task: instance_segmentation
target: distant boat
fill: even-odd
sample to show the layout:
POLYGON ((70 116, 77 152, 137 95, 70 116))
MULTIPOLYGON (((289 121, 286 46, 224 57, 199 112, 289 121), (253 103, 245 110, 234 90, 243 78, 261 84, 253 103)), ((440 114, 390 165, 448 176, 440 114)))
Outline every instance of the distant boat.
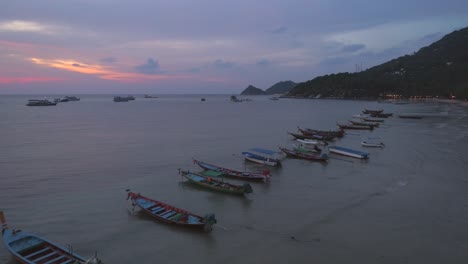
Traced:
POLYGON ((0 210, 0 222, 2 225, 2 235, 4 244, 6 248, 14 257, 19 263, 32 264, 44 264, 48 263, 61 264, 73 264, 77 263, 86 264, 86 263, 93 264, 102 264, 103 262, 95 256, 88 260, 73 252, 72 248, 68 249, 46 239, 30 233, 20 230, 8 228, 3 212, 0 210))
POLYGON ((328 148, 330 152, 338 154, 352 157, 360 159, 366 159, 369 157, 369 153, 352 149, 343 147, 333 146, 328 147, 328 148))
POLYGON ((210 164, 200 161, 194 159, 193 162, 198 165, 202 168, 206 170, 219 172, 222 173, 222 176, 230 177, 245 180, 261 180, 265 181, 269 180, 271 176, 269 170, 265 170, 261 173, 255 172, 246 172, 233 170, 214 165, 210 164))
POLYGON ((328 143, 324 141, 321 141, 309 139, 297 139, 295 140, 304 144, 317 145, 328 145, 328 143))
POLYGON ((252 193, 253 191, 250 184, 247 183, 242 185, 238 185, 214 179, 213 177, 204 175, 200 173, 195 173, 188 171, 183 171, 179 169, 179 174, 181 175, 191 182, 195 184, 209 189, 227 193, 243 195, 244 194, 252 193))
POLYGON ((393 116, 393 113, 374 113, 370 114, 372 116, 370 117, 386 118, 393 116))
POLYGON ((365 147, 383 147, 381 148, 385 147, 385 144, 381 142, 375 143, 377 142, 361 141, 361 145, 365 147))
POLYGON ((126 97, 128 98, 126 99, 131 100, 135 100, 135 97, 130 95, 126 97))
POLYGON ((25 105, 28 106, 54 106, 58 103, 56 102, 52 102, 46 99, 42 99, 36 100, 37 99, 32 99, 27 101, 29 102, 25 105))
POLYGON ((370 110, 366 109, 361 112, 364 114, 379 114, 383 112, 385 110, 370 110))
POLYGON ((144 98, 158 98, 158 96, 150 95, 146 94, 145 96, 144 94, 144 98))
POLYGON ((75 96, 65 96, 64 98, 68 100, 69 101, 80 101, 80 98, 75 96))
POLYGON ((368 126, 377 127, 381 124, 378 122, 365 122, 359 121, 349 120, 350 123, 354 125, 361 126, 368 126))
POLYGON ((252 148, 248 150, 252 151, 250 152, 242 152, 242 154, 246 160, 265 165, 270 166, 281 166, 281 161, 278 159, 271 157, 277 153, 277 152, 271 150, 259 148, 252 148))
POLYGON ((127 199, 131 199, 133 205, 136 205, 142 209, 146 213, 158 220, 171 224, 189 227, 202 228, 208 232, 212 231, 212 225, 216 224, 217 222, 214 214, 208 214, 203 217, 170 205, 150 198, 144 196, 127 190, 128 194, 127 199))
POLYGON ((201 98, 202 103, 203 102, 207 100, 205 98, 201 98))
POLYGON ((115 96, 113 99, 114 102, 127 102, 129 101, 128 97, 115 96))
POLYGON ((363 126, 353 125, 349 125, 341 124, 337 123, 337 124, 341 129, 345 129, 360 130, 372 130, 375 128, 372 126, 363 126))
POLYGON ((423 115, 413 114, 402 114, 398 115, 399 118, 414 119, 422 119, 423 117, 423 115))

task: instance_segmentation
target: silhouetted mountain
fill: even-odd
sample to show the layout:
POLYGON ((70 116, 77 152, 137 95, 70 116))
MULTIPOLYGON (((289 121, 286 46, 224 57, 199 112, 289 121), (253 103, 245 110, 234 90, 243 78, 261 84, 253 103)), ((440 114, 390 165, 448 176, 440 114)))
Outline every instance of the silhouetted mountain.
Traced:
POLYGON ((275 84, 269 88, 265 91, 265 94, 271 95, 272 94, 285 94, 289 92, 293 88, 297 85, 297 84, 291 81, 282 81, 275 84))
POLYGON ((441 39, 411 55, 406 55, 358 73, 340 73, 321 76, 299 84, 290 91, 289 95, 305 97, 314 97, 319 95, 324 97, 362 98, 367 97, 375 98, 391 94, 399 94, 405 97, 416 96, 440 96, 447 97, 454 94, 457 98, 468 98, 468 26, 446 35, 441 39))
POLYGON ((251 85, 250 85, 240 94, 243 95, 264 95, 265 93, 264 91, 251 85))

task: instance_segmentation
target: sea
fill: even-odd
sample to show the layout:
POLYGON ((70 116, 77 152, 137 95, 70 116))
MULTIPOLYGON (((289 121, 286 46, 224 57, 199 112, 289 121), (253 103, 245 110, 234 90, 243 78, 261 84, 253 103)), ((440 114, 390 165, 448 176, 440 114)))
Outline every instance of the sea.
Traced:
MULTIPOLYGON (((399 104, 374 101, 282 98, 274 102, 267 96, 250 96, 251 101, 229 102, 230 95, 162 95, 152 99, 137 95, 134 101, 115 103, 112 95, 79 95, 82 100, 45 107, 26 107, 27 99, 40 99, 45 96, 1 95, 0 100, 0 210, 4 212, 9 226, 41 236, 64 246, 85 257, 97 254, 106 264, 203 263, 389 263, 468 263, 468 108, 434 101, 422 101, 399 104), (279 147, 291 148, 295 141, 287 132, 297 132, 298 127, 331 130, 337 129, 336 123, 345 123, 364 109, 380 109, 395 114, 373 131, 348 130, 344 137, 328 144, 370 152, 368 161, 331 154, 327 163, 287 158, 278 154, 283 159, 281 168, 269 167, 272 177, 270 183, 250 182, 254 192, 243 197, 203 189, 183 180, 177 170, 201 171, 191 160, 196 159, 232 169, 246 171, 263 171, 265 166, 244 161, 241 153, 255 147, 279 151, 279 147), (127 199, 127 189, 200 215, 214 213, 218 222, 211 233, 171 225, 157 221, 134 207, 127 199), (369 138, 385 142, 386 148, 363 148, 359 142, 369 138), (424 119, 398 119, 398 113, 425 113, 424 119)), ((16 263, 3 244, 0 248, 0 263, 16 263)), ((240 180, 224 179, 232 183, 243 184, 240 180)))

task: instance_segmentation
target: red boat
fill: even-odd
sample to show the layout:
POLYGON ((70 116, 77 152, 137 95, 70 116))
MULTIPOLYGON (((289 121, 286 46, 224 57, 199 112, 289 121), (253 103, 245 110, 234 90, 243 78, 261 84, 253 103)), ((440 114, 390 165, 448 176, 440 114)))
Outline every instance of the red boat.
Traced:
POLYGON ((138 206, 151 216, 159 220, 167 223, 190 227, 201 228, 208 232, 212 231, 212 226, 217 223, 216 219, 214 214, 208 214, 203 217, 175 207, 165 203, 131 192, 127 190, 128 194, 127 199, 131 199, 133 206, 137 205, 138 206))

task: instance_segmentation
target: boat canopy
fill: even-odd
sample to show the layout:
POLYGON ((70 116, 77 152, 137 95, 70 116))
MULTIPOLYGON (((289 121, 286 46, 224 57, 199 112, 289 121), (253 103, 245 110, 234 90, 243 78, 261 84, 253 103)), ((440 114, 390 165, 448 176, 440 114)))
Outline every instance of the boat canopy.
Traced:
POLYGON ((271 155, 275 154, 278 152, 271 150, 259 148, 252 148, 249 150, 254 151, 260 153, 271 155))

